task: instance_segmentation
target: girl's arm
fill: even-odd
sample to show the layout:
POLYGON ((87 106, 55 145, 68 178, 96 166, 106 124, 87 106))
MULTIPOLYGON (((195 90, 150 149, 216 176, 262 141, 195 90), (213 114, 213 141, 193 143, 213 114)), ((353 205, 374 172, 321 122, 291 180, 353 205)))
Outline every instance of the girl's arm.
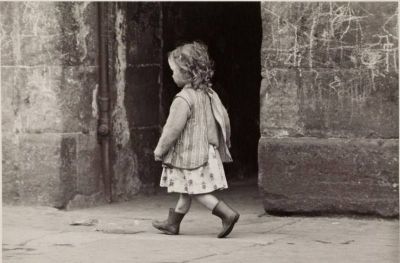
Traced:
POLYGON ((226 143, 228 148, 232 147, 231 146, 230 135, 231 137, 231 129, 229 116, 225 107, 223 107, 223 114, 224 120, 226 127, 226 143))
POLYGON ((188 119, 190 115, 190 109, 188 103, 182 98, 176 97, 171 105, 170 112, 158 143, 156 148, 154 152, 155 158, 157 160, 161 160, 163 155, 167 153, 168 151, 179 137, 185 126, 188 119))

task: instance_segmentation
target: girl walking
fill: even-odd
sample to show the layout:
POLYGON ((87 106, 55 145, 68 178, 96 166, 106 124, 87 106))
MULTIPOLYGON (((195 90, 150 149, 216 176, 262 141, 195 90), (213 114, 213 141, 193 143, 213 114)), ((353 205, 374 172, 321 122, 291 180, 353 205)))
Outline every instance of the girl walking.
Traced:
POLYGON ((181 194, 175 208, 170 208, 167 221, 153 221, 153 226, 166 234, 178 235, 181 221, 190 208, 192 199, 195 199, 211 211, 213 215, 220 217, 222 221, 222 229, 217 238, 226 237, 232 230, 239 217, 239 213, 234 210, 221 200, 217 199, 211 192, 228 188, 222 162, 233 162, 228 149, 230 145, 230 126, 228 114, 215 91, 211 89, 211 79, 214 73, 213 62, 209 57, 207 48, 203 43, 193 42, 178 47, 169 53, 168 60, 169 65, 173 72, 174 82, 182 89, 175 97, 171 105, 168 118, 154 153, 156 161, 162 161, 163 167, 160 186, 168 188, 168 193, 173 192, 181 194))

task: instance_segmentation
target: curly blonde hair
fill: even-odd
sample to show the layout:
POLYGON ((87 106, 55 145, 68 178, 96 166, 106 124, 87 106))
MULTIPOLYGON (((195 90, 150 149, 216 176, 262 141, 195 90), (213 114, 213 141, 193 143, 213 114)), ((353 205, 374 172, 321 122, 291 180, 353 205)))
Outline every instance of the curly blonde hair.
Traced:
POLYGON ((185 44, 177 47, 172 51, 168 54, 168 60, 173 60, 179 68, 181 72, 186 78, 187 82, 191 84, 194 89, 210 87, 212 86, 211 80, 214 74, 214 64, 213 60, 209 57, 208 50, 207 46, 203 43, 197 41, 193 41, 195 42, 185 44))

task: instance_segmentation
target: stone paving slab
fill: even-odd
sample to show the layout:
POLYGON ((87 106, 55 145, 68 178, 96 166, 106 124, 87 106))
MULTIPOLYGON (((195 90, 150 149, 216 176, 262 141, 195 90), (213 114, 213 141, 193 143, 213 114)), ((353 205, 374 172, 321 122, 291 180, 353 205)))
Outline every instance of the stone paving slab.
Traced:
POLYGON ((399 262, 399 220, 393 220, 359 217, 276 217, 263 214, 262 202, 255 189, 250 187, 238 191, 234 187, 220 196, 240 211, 241 217, 234 230, 228 238, 219 240, 215 237, 220 228, 220 220, 195 202, 190 212, 185 218, 181 226, 181 235, 177 236, 162 235, 150 225, 153 218, 165 218, 169 206, 174 204, 175 196, 161 194, 154 196, 138 196, 137 200, 87 209, 65 211, 44 207, 3 206, 3 262, 17 263, 90 262, 139 262, 143 263, 192 262, 270 262, 274 263, 331 262, 347 262, 351 263, 378 262, 382 263, 399 262), (90 226, 70 226, 73 221, 93 218, 99 221, 98 225, 90 226), (133 231, 137 230, 137 234, 115 234, 101 231, 108 228, 133 231))

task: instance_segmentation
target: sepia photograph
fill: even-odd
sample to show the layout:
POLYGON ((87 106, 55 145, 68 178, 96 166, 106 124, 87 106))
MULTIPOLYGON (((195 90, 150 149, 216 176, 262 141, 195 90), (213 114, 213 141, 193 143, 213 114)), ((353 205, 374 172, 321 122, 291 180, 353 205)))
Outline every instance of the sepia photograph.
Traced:
POLYGON ((399 203, 399 1, 38 1, 21 1, 0 1, 0 54, 2 193, 2 263, 321 263, 400 263, 399 203))

